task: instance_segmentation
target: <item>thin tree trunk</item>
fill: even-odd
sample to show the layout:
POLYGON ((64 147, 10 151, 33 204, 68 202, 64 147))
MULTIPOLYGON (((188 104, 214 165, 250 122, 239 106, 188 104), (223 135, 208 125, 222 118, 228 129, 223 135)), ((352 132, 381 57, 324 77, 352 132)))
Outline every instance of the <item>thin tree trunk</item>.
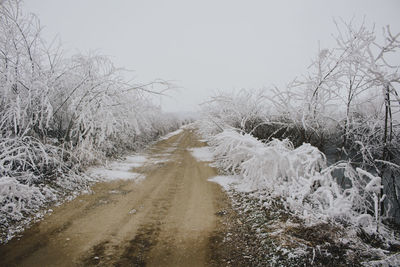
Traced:
MULTIPOLYGON (((390 161, 390 153, 389 148, 391 140, 392 135, 391 130, 392 132, 392 118, 391 109, 389 85, 387 85, 385 89, 385 113, 384 130, 383 143, 382 160, 385 161, 390 161)), ((385 210, 384 209, 384 203, 383 200, 380 204, 380 214, 383 215, 385 210)), ((384 178, 385 166, 383 163, 381 173, 382 178, 384 178)), ((380 197, 382 197, 384 193, 384 190, 383 185, 380 191, 380 197)), ((396 186, 395 184, 392 186, 396 186)))

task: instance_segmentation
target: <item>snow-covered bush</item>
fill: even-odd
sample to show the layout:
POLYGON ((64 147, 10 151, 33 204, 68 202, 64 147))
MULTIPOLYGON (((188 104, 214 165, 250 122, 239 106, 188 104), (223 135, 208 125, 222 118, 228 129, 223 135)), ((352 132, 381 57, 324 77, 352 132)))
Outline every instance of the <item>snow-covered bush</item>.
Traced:
POLYGON ((213 148, 217 166, 228 172, 240 175, 241 179, 236 188, 246 191, 254 191, 267 192, 271 198, 279 198, 301 217, 314 219, 333 220, 338 219, 365 226, 378 225, 380 218, 379 206, 380 200, 381 178, 359 168, 355 169, 348 163, 342 162, 328 167, 323 153, 309 144, 304 144, 296 148, 287 139, 282 141, 275 139, 267 143, 262 142, 248 134, 242 134, 232 130, 226 130, 214 136, 210 141, 213 148), (346 188, 342 188, 336 181, 334 174, 339 169, 344 170, 344 174, 350 182, 346 188))
POLYGON ((54 200, 55 196, 53 192, 46 190, 42 192, 38 187, 25 184, 21 183, 13 177, 4 176, 0 181, 0 211, 2 215, 0 220, 0 224, 5 224, 9 221, 22 219, 25 216, 32 213, 32 211, 37 211, 50 199, 54 200))
MULTIPOLYGON (((206 137, 211 137, 227 129, 235 129, 267 142, 277 139, 281 140, 288 139, 295 148, 301 147, 303 143, 308 143, 325 153, 329 164, 344 160, 349 163, 353 169, 360 168, 381 178, 382 187, 380 195, 387 195, 380 203, 381 216, 385 215, 400 222, 400 182, 398 178, 400 174, 400 146, 399 115, 400 103, 397 91, 400 84, 400 65, 390 56, 400 52, 400 34, 392 34, 389 26, 383 29, 383 38, 378 37, 373 26, 368 28, 364 22, 357 26, 353 21, 349 23, 337 23, 336 45, 332 48, 321 48, 309 67, 306 74, 289 83, 286 88, 276 88, 254 92, 250 90, 243 90, 235 94, 222 94, 213 98, 203 106, 204 120, 199 124, 200 132, 206 137)), ((352 184, 349 176, 337 175, 338 182, 344 189, 346 184, 352 184)), ((363 179, 358 175, 355 179, 363 179)))
POLYGON ((83 175, 77 175, 88 165, 102 162, 108 157, 118 157, 126 151, 140 148, 162 135, 179 127, 180 123, 178 118, 162 112, 161 108, 153 104, 150 99, 152 85, 156 84, 163 90, 169 89, 169 84, 161 80, 143 84, 128 82, 124 77, 124 70, 116 68, 108 57, 93 54, 68 57, 62 56, 61 47, 53 43, 48 46, 41 36, 41 28, 38 18, 32 14, 26 15, 22 9, 22 0, 7 0, 0 3, 0 193, 1 217, 0 226, 4 226, 5 221, 18 220, 37 211, 39 207, 50 201, 54 201, 58 195, 87 185, 88 179, 83 175))
POLYGON ((202 125, 199 129, 204 136, 211 136, 222 131, 224 128, 232 128, 239 129, 247 133, 249 133, 260 126, 259 123, 263 124, 265 121, 267 112, 265 104, 266 98, 264 90, 261 90, 254 92, 245 89, 232 93, 222 93, 211 98, 210 100, 203 104, 203 110, 205 111, 203 114, 206 119, 202 121, 202 125))

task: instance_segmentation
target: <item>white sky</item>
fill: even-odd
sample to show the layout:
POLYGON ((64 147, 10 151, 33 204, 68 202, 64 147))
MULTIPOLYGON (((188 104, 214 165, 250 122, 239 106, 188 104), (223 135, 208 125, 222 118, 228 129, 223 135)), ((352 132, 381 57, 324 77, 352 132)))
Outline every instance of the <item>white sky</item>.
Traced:
POLYGON ((389 24, 395 33, 400 32, 400 0, 291 0, 246 0, 116 0, 25 0, 25 10, 37 14, 45 27, 44 34, 48 40, 58 34, 69 53, 95 51, 112 57, 116 66, 134 70, 133 74, 137 81, 145 82, 160 78, 173 81, 182 88, 175 92, 170 92, 171 98, 161 100, 163 108, 168 111, 186 111, 195 110, 199 104, 216 91, 244 88, 255 89, 275 84, 281 86, 305 72, 312 58, 317 52, 319 40, 322 47, 333 45, 331 34, 336 32, 333 18, 341 17, 347 21, 354 17, 360 21, 365 14, 368 23, 375 22, 378 30, 383 26, 389 24))

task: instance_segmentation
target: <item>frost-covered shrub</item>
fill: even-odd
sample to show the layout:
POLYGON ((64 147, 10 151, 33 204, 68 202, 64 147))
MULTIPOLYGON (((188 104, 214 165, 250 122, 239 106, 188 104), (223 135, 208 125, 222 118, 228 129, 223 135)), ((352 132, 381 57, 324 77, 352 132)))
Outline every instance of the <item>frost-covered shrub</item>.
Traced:
POLYGON ((61 46, 49 45, 42 39, 39 19, 33 14, 26 15, 22 9, 22 0, 8 0, 0 2, 0 187, 1 223, 8 220, 18 220, 37 211, 39 207, 68 191, 87 186, 89 179, 81 173, 89 164, 101 163, 108 157, 117 157, 127 151, 140 148, 167 132, 177 129, 180 125, 178 118, 163 113, 161 109, 150 101, 148 96, 152 85, 156 84, 168 90, 168 83, 160 80, 145 85, 129 82, 125 79, 123 70, 115 67, 108 57, 93 54, 62 57, 61 46))
POLYGON ((249 133, 254 129, 258 127, 265 122, 266 114, 265 105, 266 98, 264 95, 264 90, 260 90, 256 92, 253 92, 249 90, 241 90, 232 94, 222 93, 213 97, 207 102, 203 104, 203 115, 206 119, 201 121, 201 126, 199 129, 203 136, 211 136, 222 131, 223 129, 230 128, 240 129, 244 132, 249 133))
MULTIPOLYGON (((323 147, 328 139, 331 138, 331 132, 337 125, 326 118, 322 113, 318 113, 319 115, 318 122, 306 125, 303 112, 307 107, 302 104, 303 91, 280 92, 276 90, 272 90, 264 89, 255 91, 243 89, 229 94, 223 93, 212 98, 203 105, 203 115, 204 119, 200 122, 200 131, 203 136, 211 136, 222 131, 224 129, 230 128, 237 129, 263 140, 271 140, 274 138, 282 139, 289 138, 297 148, 304 142, 313 144, 314 146, 323 147)), ((316 116, 313 121, 317 121, 316 116)))
POLYGON ((19 220, 28 214, 29 215, 33 212, 38 211, 41 206, 49 200, 47 198, 54 199, 54 194, 50 191, 45 191, 50 196, 46 196, 38 187, 22 183, 17 180, 13 177, 4 176, 0 180, 0 211, 2 215, 0 220, 0 224, 5 224, 9 220, 19 220))
POLYGON ((62 152, 59 148, 44 144, 32 137, 24 136, 26 137, 0 138, 0 195, 1 217, 0 224, 4 224, 8 221, 14 221, 19 220, 38 211, 41 206, 46 203, 56 199, 55 190, 45 184, 56 183, 59 175, 64 172, 70 170, 64 163, 62 159, 62 152))
POLYGON ((248 134, 242 134, 232 130, 226 130, 216 135, 210 140, 218 166, 228 172, 239 174, 242 178, 237 188, 247 191, 268 191, 271 197, 279 197, 295 212, 300 216, 327 220, 332 219, 339 219, 348 221, 352 223, 370 226, 380 221, 379 205, 380 201, 381 178, 359 168, 355 169, 349 164, 344 162, 327 167, 326 159, 323 153, 309 144, 304 144, 296 148, 287 140, 282 141, 275 139, 267 143, 262 142, 248 134), (340 186, 334 176, 334 170, 343 169, 345 177, 350 181, 346 189, 340 186))
MULTIPOLYGON (((206 137, 215 135, 227 129, 235 129, 268 142, 275 138, 280 140, 289 139, 295 148, 300 147, 304 143, 308 143, 324 152, 330 164, 343 160, 350 163, 353 169, 360 168, 380 177, 383 187, 379 195, 387 195, 380 203, 381 214, 400 222, 400 182, 398 178, 400 174, 399 101, 400 67, 393 54, 398 54, 400 50, 400 34, 393 34, 388 26, 383 29, 383 38, 379 38, 373 26, 369 28, 364 21, 358 27, 353 21, 349 23, 342 22, 337 24, 338 31, 335 37, 336 45, 331 48, 324 48, 319 50, 305 74, 291 82, 284 88, 276 88, 254 92, 250 90, 243 90, 238 93, 222 94, 207 102, 203 110, 204 118, 199 124, 200 132, 206 137)), ((342 188, 347 183, 351 183, 349 177, 335 176, 342 188)))

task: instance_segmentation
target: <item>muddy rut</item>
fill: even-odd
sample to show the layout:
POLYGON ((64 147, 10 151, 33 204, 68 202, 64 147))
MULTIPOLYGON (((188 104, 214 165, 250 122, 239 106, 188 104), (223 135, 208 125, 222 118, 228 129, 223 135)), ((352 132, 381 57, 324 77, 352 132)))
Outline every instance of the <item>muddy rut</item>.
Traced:
POLYGON ((224 231, 218 221, 218 211, 224 208, 226 197, 218 185, 207 181, 208 178, 216 175, 216 171, 206 163, 196 161, 187 148, 203 146, 192 130, 186 129, 181 133, 156 144, 149 149, 148 154, 160 160, 147 163, 143 166, 132 171, 143 173, 146 178, 138 182, 122 180, 96 184, 92 189, 94 193, 80 196, 74 200, 54 209, 54 213, 24 232, 22 237, 14 239, 7 244, 0 247, 0 266, 171 266, 208 266, 215 262, 212 255, 216 255, 214 241, 216 233, 224 231))

